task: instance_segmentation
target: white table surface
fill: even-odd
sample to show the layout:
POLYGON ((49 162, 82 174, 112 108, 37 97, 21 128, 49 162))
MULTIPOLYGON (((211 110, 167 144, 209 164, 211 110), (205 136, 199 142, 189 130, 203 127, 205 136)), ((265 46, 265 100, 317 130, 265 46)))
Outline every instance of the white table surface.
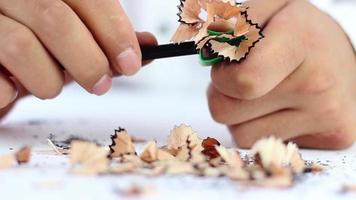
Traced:
POLYGON ((303 157, 308 160, 320 161, 331 166, 325 173, 316 175, 309 174, 298 179, 294 187, 282 190, 278 189, 247 188, 223 178, 199 178, 190 176, 168 177, 148 177, 134 175, 89 177, 72 175, 68 173, 69 166, 67 157, 54 155, 47 145, 46 138, 51 134, 57 135, 58 139, 74 135, 96 140, 103 144, 109 144, 109 137, 118 126, 125 127, 133 135, 148 139, 155 139, 163 143, 173 125, 183 123, 190 124, 202 136, 214 136, 227 146, 233 145, 226 129, 222 126, 212 121, 207 108, 205 94, 206 87, 209 80, 209 69, 185 64, 195 58, 182 58, 184 59, 158 61, 138 75, 130 79, 121 79, 115 83, 114 90, 104 97, 95 97, 87 94, 74 85, 67 87, 61 96, 54 100, 46 101, 41 101, 34 98, 27 98, 20 102, 14 110, 2 123, 0 127, 0 154, 10 153, 10 148, 16 149, 24 145, 32 145, 34 149, 32 160, 28 165, 21 166, 0 172, 0 199, 32 199, 37 200, 46 199, 125 199, 115 190, 135 184, 152 187, 154 192, 140 198, 145 199, 303 199, 356 199, 356 194, 344 194, 340 193, 341 186, 346 183, 356 183, 356 146, 345 151, 319 151, 303 150, 303 157), (190 68, 190 74, 183 70, 190 68))

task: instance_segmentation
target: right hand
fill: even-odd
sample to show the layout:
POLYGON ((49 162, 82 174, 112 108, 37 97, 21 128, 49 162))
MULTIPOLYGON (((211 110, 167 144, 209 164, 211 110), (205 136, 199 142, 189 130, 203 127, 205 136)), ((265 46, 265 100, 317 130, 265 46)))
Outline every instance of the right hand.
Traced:
POLYGON ((9 108, 16 98, 19 90, 17 82, 31 94, 41 99, 48 99, 56 97, 60 92, 65 82, 64 75, 68 75, 90 93, 98 95, 103 95, 111 88, 111 77, 115 74, 131 75, 137 72, 142 65, 141 58, 140 45, 153 45, 157 43, 153 35, 146 33, 135 33, 131 24, 123 9, 117 0, 0 0, 0 109, 9 108))

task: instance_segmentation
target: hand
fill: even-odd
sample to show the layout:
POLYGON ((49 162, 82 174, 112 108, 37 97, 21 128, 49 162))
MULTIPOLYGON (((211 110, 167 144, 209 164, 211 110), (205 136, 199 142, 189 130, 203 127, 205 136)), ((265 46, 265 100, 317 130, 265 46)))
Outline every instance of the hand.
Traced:
POLYGON ((67 73, 78 83, 89 92, 98 95, 106 93, 111 88, 111 78, 113 74, 133 75, 141 68, 141 54, 138 41, 147 45, 153 45, 157 42, 154 37, 147 33, 135 33, 128 18, 117 0, 0 0, 0 94, 0 108, 11 107, 11 103, 15 100, 19 90, 12 80, 18 81, 28 92, 41 99, 48 99, 53 98, 59 94, 64 84, 64 74, 67 73), (60 68, 64 67, 65 71, 60 68))
POLYGON ((111 75, 117 74, 131 75, 138 71, 141 66, 141 54, 139 45, 153 45, 157 43, 154 37, 147 33, 135 33, 125 13, 117 0, 88 0, 82 1, 70 0, 3 0, 0 3, 0 94, 0 116, 4 115, 12 106, 15 100, 29 93, 41 99, 48 99, 56 97, 60 92, 65 82, 65 78, 67 74, 89 92, 98 95, 106 93, 111 88, 111 75), (65 71, 60 68, 64 67, 65 71))
POLYGON ((260 0, 250 0, 249 17, 264 27, 265 38, 252 50, 246 60, 239 64, 223 63, 213 67, 211 72, 212 82, 208 91, 209 106, 213 117, 216 121, 227 125, 237 143, 241 147, 250 147, 256 140, 269 135, 274 135, 285 140, 292 140, 304 148, 339 149, 348 147, 355 141, 356 129, 356 60, 355 53, 346 35, 334 20, 316 8, 307 1, 301 0, 276 0, 272 1, 260 0))

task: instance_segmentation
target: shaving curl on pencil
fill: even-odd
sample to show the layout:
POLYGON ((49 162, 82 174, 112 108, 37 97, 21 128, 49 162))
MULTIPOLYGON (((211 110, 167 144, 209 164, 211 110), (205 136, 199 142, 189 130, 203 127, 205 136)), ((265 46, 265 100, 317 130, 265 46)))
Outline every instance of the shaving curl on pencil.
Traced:
POLYGON ((226 60, 232 62, 240 62, 247 57, 250 51, 263 37, 261 29, 259 26, 248 19, 248 7, 241 3, 237 3, 233 0, 181 0, 181 3, 178 7, 180 12, 178 14, 180 24, 171 40, 176 43, 180 43, 189 40, 193 40, 200 55, 200 62, 204 65, 212 65, 226 60))

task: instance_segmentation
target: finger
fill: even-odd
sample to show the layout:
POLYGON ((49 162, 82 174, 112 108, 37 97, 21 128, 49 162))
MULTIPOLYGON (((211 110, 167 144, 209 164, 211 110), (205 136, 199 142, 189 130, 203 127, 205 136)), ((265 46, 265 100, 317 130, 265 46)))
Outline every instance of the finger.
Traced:
POLYGON ((253 100, 243 100, 232 98, 221 93, 217 90, 211 84, 208 90, 208 102, 211 114, 215 121, 228 125, 239 124, 276 112, 282 110, 294 107, 296 103, 293 99, 293 97, 287 94, 277 93, 269 94, 263 97, 253 100))
MULTIPOLYGON (((11 84, 13 84, 13 85, 16 90, 16 95, 14 96, 14 100, 9 104, 5 107, 4 108, 0 108, 0 122, 9 112, 15 105, 18 100, 28 95, 29 93, 21 84, 16 78, 12 77, 11 77, 6 80, 11 80, 11 84)), ((3 71, 3 69, 0 69, 0 71, 3 71)), ((4 76, 8 77, 7 75, 4 76)))
POLYGON ((73 0, 62 0, 65 2, 80 16, 92 33, 108 57, 112 66, 120 73, 126 75, 131 75, 137 72, 141 66, 141 53, 136 35, 130 22, 118 0, 104 0, 106 1, 96 0, 83 1, 73 0))
POLYGON ((228 96, 241 99, 253 99, 258 98, 266 94, 272 90, 292 73, 305 59, 305 49, 302 36, 299 29, 302 25, 303 21, 298 18, 299 13, 292 9, 293 4, 290 4, 282 11, 272 18, 265 30, 266 37, 251 51, 247 60, 239 64, 222 63, 212 68, 211 76, 214 86, 222 93, 228 96))
POLYGON ((60 0, 38 0, 34 1, 22 0, 15 1, 11 0, 2 0, 0 3, 0 8, 3 13, 30 28, 53 55, 57 59, 79 84, 83 86, 88 91, 95 94, 101 95, 111 88, 111 73, 108 61, 105 55, 100 48, 91 34, 76 14, 72 11, 70 7, 60 0))
POLYGON ((16 88, 13 82, 2 73, 0 73, 0 109, 6 108, 9 104, 11 104, 16 98, 18 93, 16 88))
MULTIPOLYGON (((154 36, 154 35, 148 32, 136 32, 136 35, 138 39, 139 43, 141 47, 144 46, 157 46, 158 44, 158 42, 154 36)), ((152 62, 152 60, 144 60, 143 63, 143 65, 146 65, 152 62)))
POLYGON ((273 135, 284 140, 292 138, 298 135, 302 135, 308 128, 309 121, 300 111, 296 110, 282 110, 257 119, 240 124, 231 126, 229 128, 238 146, 245 148, 251 147, 256 141, 264 137, 273 135), (303 126, 300 125, 303 124, 303 126))
MULTIPOLYGON (((136 32, 136 36, 140 45, 140 47, 145 46, 154 46, 158 45, 158 43, 156 39, 151 33, 147 32, 136 32)), ((143 60, 142 62, 142 66, 144 66, 152 62, 152 60, 143 60)), ((122 74, 116 71, 113 71, 113 75, 116 77, 121 75, 122 74)))
POLYGON ((291 140, 292 141, 298 144, 298 146, 306 148, 311 148, 316 149, 314 148, 323 149, 336 149, 334 150, 340 149, 344 149, 351 146, 354 142, 356 140, 355 135, 349 134, 344 134, 340 132, 327 132, 323 133, 318 133, 310 134, 298 137, 291 140))
POLYGON ((44 99, 53 98, 59 94, 63 85, 63 74, 60 70, 58 65, 51 57, 33 33, 28 28, 7 17, 0 15, 0 47, 0 63, 14 76, 33 94, 38 97, 44 99))
POLYGON ((271 1, 261 0, 250 0, 245 2, 245 5, 248 6, 248 16, 253 22, 259 24, 262 28, 276 13, 288 4, 288 3, 293 0, 275 0, 271 1))

